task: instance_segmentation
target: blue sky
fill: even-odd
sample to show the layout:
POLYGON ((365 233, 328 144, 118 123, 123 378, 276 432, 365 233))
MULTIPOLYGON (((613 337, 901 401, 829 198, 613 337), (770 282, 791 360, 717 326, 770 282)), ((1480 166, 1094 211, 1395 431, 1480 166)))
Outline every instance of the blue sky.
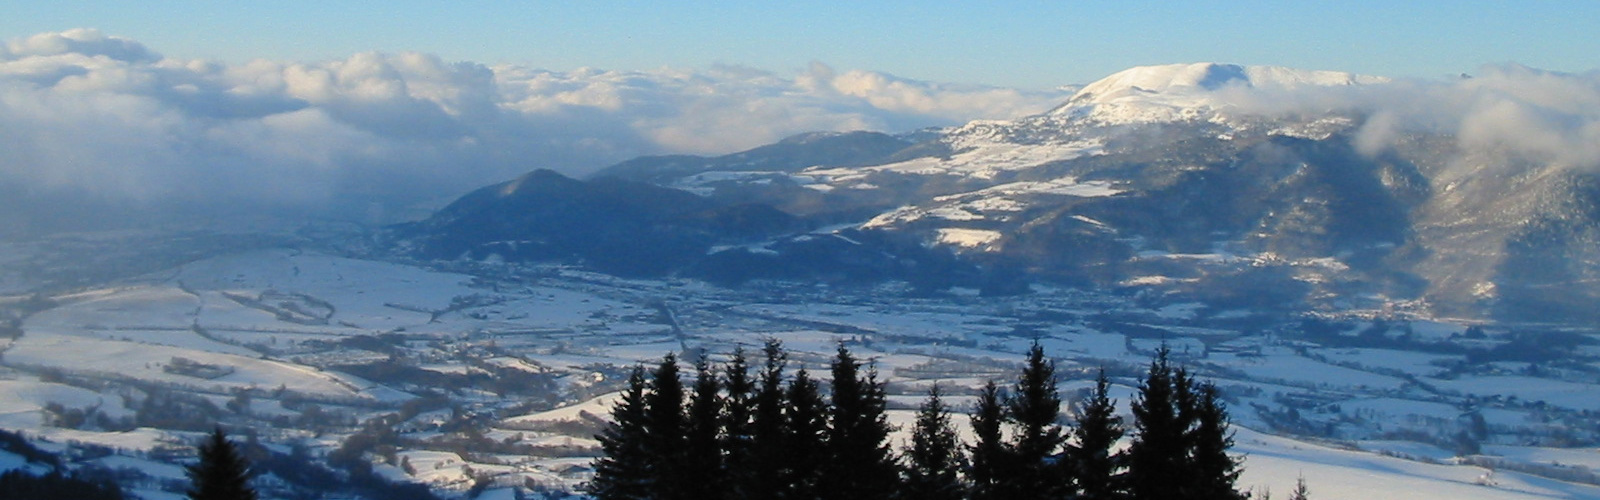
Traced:
POLYGON ((869 69, 914 79, 1035 88, 1086 82, 1131 66, 1180 62, 1213 61, 1336 70, 1404 77, 1437 77, 1475 71, 1480 65, 1513 62, 1549 70, 1581 73, 1600 66, 1600 38, 1593 34, 1600 1, 1207 1, 1161 2, 1094 1, 676 2, 339 1, 217 2, 211 1, 93 2, 59 1, 43 2, 0 1, 0 38, 15 39, 42 32, 85 26, 136 40, 165 55, 183 58, 305 60, 338 59, 363 51, 421 51, 453 60, 518 64, 561 71, 589 66, 608 69, 700 68, 715 64, 743 65, 782 73, 798 71, 814 60, 844 69, 869 69))

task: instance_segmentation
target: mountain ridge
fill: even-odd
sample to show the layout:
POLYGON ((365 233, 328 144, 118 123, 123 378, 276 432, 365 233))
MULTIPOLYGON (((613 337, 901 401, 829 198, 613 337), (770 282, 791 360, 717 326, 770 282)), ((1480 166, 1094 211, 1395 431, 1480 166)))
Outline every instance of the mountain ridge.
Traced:
MULTIPOLYGON (((707 247, 705 257, 669 273, 700 268, 724 251, 754 251, 769 268, 790 258, 776 243, 815 234, 840 234, 852 241, 886 242, 874 251, 904 252, 908 241, 955 255, 976 269, 965 278, 934 282, 965 286, 993 285, 994 279, 1051 281, 1145 293, 1166 300, 1298 310, 1339 309, 1405 310, 1502 318, 1591 318, 1582 301, 1600 295, 1600 254, 1587 250, 1600 233, 1600 211, 1593 210, 1595 174, 1524 157, 1468 155, 1448 134, 1415 132, 1386 151, 1371 152, 1360 139, 1369 115, 1348 109, 1317 114, 1265 114, 1228 104, 1242 92, 1292 93, 1325 88, 1378 89, 1388 79, 1338 72, 1206 63, 1131 68, 1090 84, 1053 111, 1014 120, 985 120, 916 134, 919 141, 869 132, 813 134, 721 157, 640 158, 603 171, 589 182, 617 177, 696 194, 713 206, 762 206, 804 221, 805 230, 707 247), (1491 172, 1515 163, 1527 176, 1460 175, 1465 160, 1491 172), (1259 297, 1245 297, 1229 288, 1259 290, 1259 297)), ((831 261, 806 258, 814 266, 831 261)))

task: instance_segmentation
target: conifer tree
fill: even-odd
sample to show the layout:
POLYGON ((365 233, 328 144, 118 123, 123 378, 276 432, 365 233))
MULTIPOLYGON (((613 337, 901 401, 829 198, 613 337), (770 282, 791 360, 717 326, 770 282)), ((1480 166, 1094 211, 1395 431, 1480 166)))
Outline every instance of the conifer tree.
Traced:
POLYGON ((1115 402, 1109 398, 1109 382, 1103 368, 1097 376, 1095 388, 1077 416, 1077 426, 1073 429, 1074 442, 1066 447, 1062 464, 1082 500, 1111 500, 1117 498, 1117 486, 1114 482, 1117 472, 1117 464, 1112 454, 1112 448, 1124 434, 1120 417, 1115 414, 1115 402))
POLYGON ((696 375, 685 424, 685 445, 681 470, 686 498, 715 499, 724 495, 725 478, 722 461, 722 447, 720 441, 722 397, 718 394, 721 386, 703 352, 696 362, 696 375))
POLYGON ((976 500, 1009 500, 1005 494, 1004 488, 1013 478, 1003 435, 1003 426, 1006 420, 1005 410, 998 386, 991 380, 981 390, 970 420, 976 440, 970 447, 971 462, 968 476, 971 482, 971 499, 976 500))
POLYGON ((655 485, 650 482, 651 458, 646 451, 645 409, 646 385, 644 366, 635 366, 628 380, 628 385, 612 410, 612 420, 597 438, 604 454, 594 462, 595 474, 586 489, 598 500, 642 500, 652 498, 651 493, 655 485))
POLYGON ((1291 493, 1289 500, 1309 500, 1309 487, 1308 489, 1304 476, 1297 478, 1297 483, 1295 488, 1291 493))
POLYGON ((1226 408, 1215 385, 1210 383, 1201 383, 1194 387, 1194 426, 1190 432, 1190 445, 1189 468, 1192 474, 1189 492, 1193 498, 1228 500, 1244 500, 1248 495, 1236 489, 1237 478, 1240 474, 1239 460, 1227 453, 1233 444, 1226 408))
POLYGON ((1008 483, 1014 500, 1055 498, 1068 495, 1066 477, 1049 464, 1049 460, 1062 442, 1062 429, 1056 422, 1059 415, 1061 402, 1058 391, 1053 362, 1046 358, 1042 346, 1035 342, 1029 351, 1022 374, 1018 379, 1009 400, 1009 414, 1015 428, 1013 440, 1009 447, 1015 469, 1013 473, 1016 477, 1008 483))
POLYGON ((229 441, 221 428, 217 427, 209 437, 198 448, 198 463, 186 467, 186 474, 191 481, 191 488, 186 492, 190 500, 256 500, 257 494, 249 484, 250 474, 250 467, 237 448, 229 441))
POLYGON ((832 383, 831 388, 832 403, 827 436, 827 459, 821 472, 822 496, 826 499, 888 498, 898 487, 898 472, 888 438, 892 429, 887 420, 885 390, 873 369, 862 375, 860 364, 841 342, 831 366, 832 383))
POLYGON ((1180 485, 1180 490, 1187 494, 1194 494, 1198 489, 1198 485, 1207 480, 1193 468, 1193 460, 1196 436, 1193 431, 1199 416, 1199 401, 1195 386, 1196 382, 1183 366, 1173 366, 1171 370, 1172 390, 1172 399, 1177 420, 1174 426, 1182 431, 1180 446, 1187 452, 1179 458, 1180 462, 1176 474, 1170 477, 1170 481, 1180 485))
POLYGON ((1170 500, 1183 498, 1184 482, 1177 479, 1186 476, 1184 468, 1187 462, 1188 450, 1186 444, 1187 429, 1183 427, 1175 402, 1173 369, 1168 360, 1169 350, 1163 345, 1152 363, 1132 405, 1134 418, 1134 438, 1126 452, 1126 490, 1135 500, 1170 500))
POLYGON ((905 462, 905 479, 903 489, 899 497, 908 500, 960 500, 966 497, 966 489, 959 472, 963 464, 960 440, 951 424, 949 412, 940 395, 939 387, 936 383, 930 390, 928 397, 919 408, 910 444, 904 451, 905 462))
POLYGON ((785 445, 782 450, 784 458, 783 479, 777 499, 803 499, 808 500, 820 498, 822 490, 821 471, 828 457, 826 444, 828 408, 821 395, 818 383, 811 378, 807 370, 801 368, 794 375, 786 395, 787 405, 785 409, 785 445))
POLYGON ((746 479, 742 487, 744 498, 778 498, 784 487, 784 470, 788 453, 784 448, 788 445, 785 418, 786 399, 783 373, 786 363, 786 356, 779 341, 774 339, 767 342, 763 349, 765 361, 758 378, 756 391, 753 400, 753 412, 751 422, 750 454, 746 479))
MULTIPOLYGON (((920 410, 910 446, 904 449, 903 470, 897 470, 885 443, 889 431, 883 385, 871 371, 861 374, 860 364, 842 344, 832 365, 831 403, 823 399, 819 384, 802 368, 785 384, 786 353, 775 339, 764 346, 765 364, 752 380, 742 351, 736 351, 725 370, 728 397, 718 396, 721 386, 704 357, 699 360, 688 409, 674 354, 667 354, 646 382, 644 366, 635 367, 613 413, 613 421, 598 437, 606 455, 595 462, 595 476, 587 490, 598 499, 794 499, 867 498, 1015 500, 1034 498, 1243 500, 1248 496, 1236 489, 1241 460, 1227 453, 1233 443, 1226 409, 1216 385, 1198 380, 1169 361, 1170 352, 1164 345, 1152 361, 1133 403, 1133 440, 1126 452, 1113 456, 1110 451, 1125 431, 1109 397, 1109 383, 1103 369, 1089 398, 1083 403, 1069 444, 1056 420, 1060 406, 1053 366, 1036 343, 1010 395, 991 381, 982 388, 970 419, 976 440, 964 447, 951 429, 949 415, 936 386, 920 410), (869 474, 878 464, 888 464, 893 477, 876 484, 869 474), (963 465, 962 450, 970 452, 970 460, 963 465)), ((1293 498, 1303 499, 1307 490, 1302 479, 1293 498)))
POLYGON ((652 462, 650 478, 655 487, 654 492, 655 498, 668 499, 685 499, 683 452, 686 444, 685 431, 684 393, 675 354, 667 353, 651 375, 650 391, 645 395, 645 452, 652 462))
POLYGON ((752 497, 744 490, 750 483, 750 464, 752 452, 755 381, 750 378, 748 365, 743 347, 736 347, 724 369, 724 384, 726 391, 722 416, 722 448, 724 452, 724 462, 727 479, 722 498, 732 500, 752 497))

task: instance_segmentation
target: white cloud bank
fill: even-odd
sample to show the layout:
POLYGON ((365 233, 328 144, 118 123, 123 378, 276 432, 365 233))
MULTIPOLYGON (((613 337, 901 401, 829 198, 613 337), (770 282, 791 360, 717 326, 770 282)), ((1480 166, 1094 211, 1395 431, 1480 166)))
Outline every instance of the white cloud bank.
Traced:
POLYGON ((1357 148, 1374 155, 1390 147, 1406 133, 1428 133, 1454 137, 1457 155, 1484 154, 1522 160, 1521 164, 1593 169, 1600 166, 1600 73, 1573 74, 1550 72, 1513 64, 1483 66, 1479 74, 1446 81, 1395 81, 1377 84, 1302 87, 1294 89, 1225 88, 1217 92, 1242 112, 1269 115, 1315 116, 1333 111, 1358 115, 1363 120, 1355 138, 1357 148))
MULTIPOLYGON (((807 131, 873 130, 898 132, 983 118, 1006 119, 1045 111, 1066 100, 1067 90, 1037 91, 920 82, 867 71, 837 71, 819 63, 794 76, 729 66, 690 70, 614 71, 587 69, 567 72, 444 61, 426 54, 359 54, 337 61, 224 63, 163 57, 135 41, 80 29, 13 40, 0 49, 0 210, 8 209, 8 199, 61 200, 88 197, 121 206, 178 204, 292 209, 302 213, 334 211, 359 218, 375 205, 393 207, 446 198, 541 167, 578 175, 641 154, 734 152, 807 131)), ((1408 130, 1454 135, 1463 151, 1490 150, 1526 156, 1548 163, 1586 167, 1600 166, 1600 74, 1559 74, 1510 65, 1486 68, 1477 78, 1296 89, 1219 89, 1244 112, 1313 114, 1344 110, 1366 116, 1356 142, 1366 152, 1380 152, 1408 130)))
POLYGON ((1043 111, 1066 97, 1066 93, 927 83, 863 71, 836 72, 821 63, 794 77, 734 66, 691 70, 553 72, 523 67, 446 62, 427 54, 358 54, 343 60, 316 62, 255 61, 235 65, 164 57, 134 41, 83 28, 13 40, 0 49, 0 183, 15 192, 72 192, 116 202, 234 203, 297 207, 409 202, 451 196, 540 167, 577 174, 642 154, 682 153, 721 154, 766 144, 796 133, 824 130, 905 131, 981 118, 1008 118, 1043 111))

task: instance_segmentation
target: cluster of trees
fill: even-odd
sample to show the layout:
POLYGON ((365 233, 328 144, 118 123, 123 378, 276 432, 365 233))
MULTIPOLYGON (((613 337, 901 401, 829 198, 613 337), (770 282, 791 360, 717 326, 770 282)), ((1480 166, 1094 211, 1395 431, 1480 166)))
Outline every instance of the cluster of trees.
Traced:
MULTIPOLYGON (((230 441, 220 427, 215 428, 197 447, 197 460, 184 469, 191 483, 185 497, 194 500, 256 500, 258 491, 250 484, 256 473, 269 473, 294 485, 312 485, 312 489, 294 492, 295 498, 317 496, 320 490, 358 493, 362 497, 391 499, 436 499, 425 486, 411 483, 389 483, 371 471, 369 462, 361 461, 367 467, 361 470, 350 469, 344 477, 316 464, 315 459, 298 447, 291 456, 271 452, 251 438, 242 445, 230 441)), ((127 497, 108 470, 85 468, 70 472, 58 456, 38 449, 17 433, 0 430, 0 450, 20 456, 28 463, 50 468, 49 472, 41 475, 32 474, 24 467, 0 473, 0 500, 121 500, 127 497)))
POLYGON ((0 499, 15 500, 122 500, 124 496, 116 484, 96 471, 86 470, 68 472, 58 456, 42 450, 32 445, 19 433, 0 429, 0 450, 20 457, 24 463, 50 469, 47 473, 36 475, 29 472, 30 467, 21 467, 0 473, 0 499))
POLYGON ((40 475, 32 475, 22 469, 14 469, 0 474, 0 498, 15 500, 122 500, 126 498, 115 484, 101 479, 82 477, 78 474, 66 473, 56 470, 40 475))
POLYGON ((765 358, 752 377, 744 352, 737 349, 718 375, 704 358, 696 363, 693 380, 686 388, 675 355, 669 354, 652 370, 636 366, 612 414, 614 420, 598 437, 605 455, 595 461, 595 476, 586 489, 598 499, 852 499, 856 498, 940 500, 973 499, 1248 499, 1236 486, 1241 460, 1227 453, 1232 444, 1227 411, 1215 386, 1170 363, 1164 347, 1153 360, 1133 404, 1134 427, 1126 429, 1108 394, 1109 383, 1103 372, 1069 428, 1060 424, 1061 404, 1054 364, 1035 343, 1015 384, 1003 388, 993 381, 983 387, 970 414, 974 442, 963 443, 952 424, 951 413, 936 385, 920 407, 909 444, 899 451, 890 447, 883 383, 842 345, 831 363, 829 398, 804 367, 785 377, 787 357, 778 341, 768 341, 763 351, 765 358), (1119 452, 1115 446, 1131 429, 1131 444, 1119 452))

